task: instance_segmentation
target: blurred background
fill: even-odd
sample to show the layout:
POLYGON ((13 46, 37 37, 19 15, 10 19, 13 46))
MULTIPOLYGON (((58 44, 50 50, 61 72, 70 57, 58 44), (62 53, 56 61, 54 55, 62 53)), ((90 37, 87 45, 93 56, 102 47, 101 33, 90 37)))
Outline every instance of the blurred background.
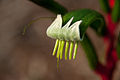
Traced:
MULTIPOLYGON (((56 17, 56 15, 49 11, 27 0, 0 0, 0 80, 100 80, 100 77, 93 72, 90 68, 82 47, 79 45, 77 56, 76 60, 66 61, 64 60, 60 61, 59 68, 57 68, 57 59, 51 55, 55 41, 55 40, 51 39, 46 36, 46 30, 48 26, 52 23, 52 19, 43 19, 36 22, 31 25, 27 30, 26 34, 23 37, 22 32, 25 26, 31 21, 41 17, 56 17)), ((84 8, 88 8, 93 9, 103 14, 100 8, 98 0, 54 0, 61 4, 69 10, 69 11, 84 8)), ((104 46, 103 39, 97 36, 93 30, 89 29, 88 30, 89 36, 90 36, 93 43, 98 54, 100 60, 104 65, 105 61, 104 60, 105 56, 106 46, 104 46)), ((117 65, 117 67, 114 74, 114 80, 120 80, 120 65, 117 65)))

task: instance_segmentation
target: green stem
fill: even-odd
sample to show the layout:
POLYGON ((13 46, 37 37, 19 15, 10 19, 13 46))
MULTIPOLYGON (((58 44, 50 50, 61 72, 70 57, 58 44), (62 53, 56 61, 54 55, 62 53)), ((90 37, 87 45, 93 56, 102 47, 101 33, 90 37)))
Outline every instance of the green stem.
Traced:
POLYGON ((104 12, 109 13, 110 13, 111 9, 110 11, 109 1, 107 0, 99 0, 101 8, 102 8, 104 12))
POLYGON ((43 7, 53 12, 53 13, 65 15, 63 14, 67 13, 67 9, 66 9, 61 5, 53 0, 29 0, 31 1, 38 5, 43 7))
POLYGON ((114 22, 118 22, 118 21, 120 17, 120 0, 115 0, 115 4, 112 11, 112 19, 114 22))
POLYGON ((118 42, 116 48, 118 58, 120 59, 120 36, 119 34, 118 42))

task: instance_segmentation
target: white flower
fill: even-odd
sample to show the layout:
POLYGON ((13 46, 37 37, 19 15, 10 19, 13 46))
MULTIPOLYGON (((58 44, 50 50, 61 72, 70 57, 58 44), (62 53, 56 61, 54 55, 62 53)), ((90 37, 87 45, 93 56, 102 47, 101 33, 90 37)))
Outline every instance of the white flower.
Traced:
POLYGON ((80 38, 80 29, 79 27, 82 21, 83 20, 76 21, 75 23, 71 24, 74 18, 73 16, 62 28, 62 19, 61 15, 57 15, 57 17, 53 22, 48 28, 46 33, 48 34, 46 35, 52 38, 57 40, 56 41, 55 46, 53 52, 53 54, 54 56, 57 50, 57 55, 56 55, 59 61, 59 58, 62 59, 63 52, 64 48, 63 50, 64 46, 66 40, 65 51, 65 59, 67 59, 68 47, 69 49, 69 57, 70 61, 72 58, 73 46, 74 48, 73 59, 77 58, 76 57, 77 49, 78 45, 78 41, 82 40, 80 38), (70 45, 70 49, 69 46, 69 41, 71 42, 70 45))
POLYGON ((61 40, 72 41, 77 41, 82 40, 80 38, 80 34, 79 25, 81 24, 82 20, 76 22, 71 25, 71 23, 74 17, 72 17, 62 28, 62 19, 61 15, 57 15, 57 17, 53 22, 48 28, 47 31, 47 35, 52 38, 61 40))

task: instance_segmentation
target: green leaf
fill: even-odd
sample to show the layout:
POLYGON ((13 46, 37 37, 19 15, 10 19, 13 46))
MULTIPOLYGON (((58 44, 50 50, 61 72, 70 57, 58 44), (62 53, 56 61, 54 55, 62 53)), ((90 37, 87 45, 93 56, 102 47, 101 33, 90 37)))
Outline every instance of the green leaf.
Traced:
POLYGON ((102 8, 104 12, 109 13, 110 13, 110 8, 108 0, 99 0, 101 8, 102 8))
POLYGON ((53 0, 29 0, 31 1, 38 5, 47 9, 53 12, 53 13, 60 14, 65 15, 63 14, 67 13, 67 10, 61 5, 53 0))
POLYGON ((63 25, 65 25, 71 17, 75 17, 74 18, 72 22, 72 24, 77 21, 82 20, 82 22, 79 27, 81 39, 82 39, 84 40, 80 42, 85 52, 90 65, 92 69, 95 69, 98 62, 98 59, 94 48, 90 40, 87 36, 86 34, 85 36, 86 31, 89 26, 97 32, 95 33, 97 33, 102 36, 104 36, 106 31, 106 27, 105 22, 103 16, 99 13, 93 10, 87 9, 84 9, 80 10, 72 11, 68 13, 63 16, 63 25))
POLYGON ((116 49, 117 51, 118 58, 120 59, 120 34, 119 37, 116 49))
POLYGON ((120 0, 115 0, 115 4, 112 11, 112 19, 115 23, 116 22, 119 20, 120 16, 120 0))
POLYGON ((86 31, 89 25, 92 29, 93 29, 100 35, 104 36, 106 33, 106 27, 105 23, 104 18, 101 14, 93 10, 87 9, 84 9, 80 10, 72 11, 68 13, 63 16, 63 25, 65 25, 68 21, 68 19, 69 21, 71 17, 75 17, 74 18, 72 22, 73 23, 79 20, 82 20, 82 22, 79 28, 80 28, 79 31, 80 29, 80 34, 81 40, 83 38, 86 31))
POLYGON ((90 40, 87 36, 88 35, 85 35, 84 40, 80 42, 82 47, 83 47, 84 50, 86 54, 86 56, 88 60, 89 64, 92 69, 95 69, 98 62, 98 58, 96 54, 95 50, 90 40))

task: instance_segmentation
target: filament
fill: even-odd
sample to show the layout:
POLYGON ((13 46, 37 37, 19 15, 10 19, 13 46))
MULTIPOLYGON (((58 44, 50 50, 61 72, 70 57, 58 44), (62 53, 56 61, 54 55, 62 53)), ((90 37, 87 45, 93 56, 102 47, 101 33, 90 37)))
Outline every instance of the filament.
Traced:
POLYGON ((65 60, 67 60, 68 49, 69 47, 69 43, 70 42, 66 41, 65 52, 65 60))
POLYGON ((78 42, 75 43, 75 44, 73 56, 73 59, 77 58, 76 57, 78 45, 78 42))
POLYGON ((63 41, 59 40, 59 44, 57 54, 56 58, 57 57, 59 59, 61 47, 61 42, 63 41))
POLYGON ((72 58, 73 47, 74 43, 72 41, 70 44, 69 55, 69 60, 73 59, 72 58))
MULTIPOLYGON (((68 56, 68 48, 69 48, 69 42, 68 41, 66 41, 66 45, 65 45, 65 41, 64 40, 58 40, 57 38, 56 42, 54 47, 53 54, 52 54, 54 56, 56 52, 57 51, 57 55, 56 56, 58 58, 58 61, 59 59, 62 59, 63 56, 63 49, 64 49, 64 45, 65 45, 65 60, 67 60, 67 56, 68 56), (57 50, 58 47, 58 50, 57 50)), ((72 52, 73 52, 73 59, 76 59, 77 49, 78 48, 78 42, 75 42, 75 44, 74 44, 74 42, 72 42, 70 43, 70 49, 69 49, 69 60, 71 60, 72 59, 72 52), (74 52, 73 52, 73 47, 74 47, 74 52), (74 45, 76 45, 74 46, 74 45)))
POLYGON ((64 47, 65 41, 62 40, 60 53, 60 59, 62 59, 63 53, 63 49, 64 47))
POLYGON ((56 52, 58 46, 59 40, 57 38, 54 48, 52 56, 53 55, 54 56, 56 52))
POLYGON ((59 57, 57 60, 57 68, 59 68, 59 57))

